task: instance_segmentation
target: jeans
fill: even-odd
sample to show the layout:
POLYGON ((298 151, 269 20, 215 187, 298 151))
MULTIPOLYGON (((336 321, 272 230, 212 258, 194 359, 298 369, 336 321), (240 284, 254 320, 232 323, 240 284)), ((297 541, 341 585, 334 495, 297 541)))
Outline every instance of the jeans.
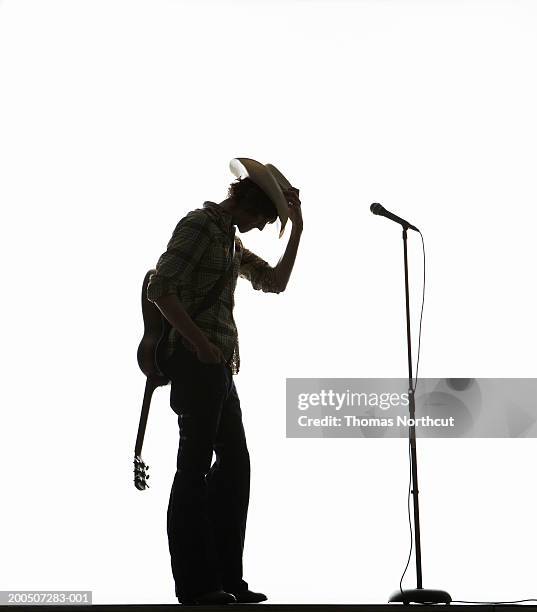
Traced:
POLYGON ((250 460, 244 432, 240 403, 230 367, 222 363, 205 364, 193 353, 179 343, 179 347, 162 368, 171 380, 170 406, 177 415, 180 435, 176 472, 171 490, 167 514, 167 531, 176 596, 180 599, 215 590, 238 592, 248 588, 248 583, 242 579, 242 562, 250 488, 250 460), (216 459, 211 467, 214 449, 216 459))

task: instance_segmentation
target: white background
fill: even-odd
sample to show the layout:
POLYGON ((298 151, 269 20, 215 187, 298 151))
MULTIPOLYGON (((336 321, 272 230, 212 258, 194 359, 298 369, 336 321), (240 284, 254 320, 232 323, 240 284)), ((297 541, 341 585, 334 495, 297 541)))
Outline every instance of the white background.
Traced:
MULTIPOLYGON (((276 164, 300 190, 305 226, 292 278, 284 294, 262 294, 240 279, 235 296, 243 365, 236 379, 252 461, 252 485, 244 564, 250 587, 268 593, 270 603, 384 603, 397 586, 408 555, 407 448, 404 440, 294 439, 285 438, 285 377, 405 377, 406 367, 401 237, 399 226, 368 212, 375 200, 422 228, 427 246, 427 284, 420 376, 535 377, 535 221, 537 4, 530 1, 274 1, 0 1, 0 161, 3 383, 1 453, 4 498, 0 528, 0 589, 93 589, 95 603, 176 603, 167 547, 166 511, 178 444, 177 418, 169 407, 169 387, 155 391, 142 457, 150 464, 152 488, 140 493, 132 485, 132 458, 145 380, 135 360, 143 329, 139 296, 145 271, 154 266, 179 218, 206 200, 223 201, 230 181, 229 160, 238 155, 276 164)), ((537 596, 534 556, 537 543, 536 440, 433 440, 419 442, 424 587, 448 589, 454 599, 501 600, 537 596)), ((290 234, 278 241, 275 225, 241 236, 246 246, 276 265, 290 234)), ((414 339, 421 296, 421 243, 416 233, 409 235, 414 339)), ((403 584, 416 586, 413 562, 403 584)))

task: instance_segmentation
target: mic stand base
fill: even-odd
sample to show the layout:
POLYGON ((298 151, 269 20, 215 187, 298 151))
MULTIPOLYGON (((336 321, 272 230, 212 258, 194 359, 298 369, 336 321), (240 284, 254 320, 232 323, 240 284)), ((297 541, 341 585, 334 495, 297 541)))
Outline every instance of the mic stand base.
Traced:
POLYGON ((413 589, 398 590, 391 595, 389 602, 401 602, 406 605, 410 603, 431 604, 436 604, 440 603, 449 604, 452 600, 450 594, 443 590, 417 588, 413 589))

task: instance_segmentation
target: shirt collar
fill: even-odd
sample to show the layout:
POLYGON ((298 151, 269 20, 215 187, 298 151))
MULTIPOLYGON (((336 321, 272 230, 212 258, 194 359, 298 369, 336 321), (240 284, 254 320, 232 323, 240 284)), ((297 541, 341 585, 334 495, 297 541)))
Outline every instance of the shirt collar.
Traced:
POLYGON ((232 221, 233 218, 231 214, 223 208, 220 204, 210 201, 205 201, 203 204, 203 209, 208 211, 211 217, 226 234, 235 235, 235 227, 232 221))

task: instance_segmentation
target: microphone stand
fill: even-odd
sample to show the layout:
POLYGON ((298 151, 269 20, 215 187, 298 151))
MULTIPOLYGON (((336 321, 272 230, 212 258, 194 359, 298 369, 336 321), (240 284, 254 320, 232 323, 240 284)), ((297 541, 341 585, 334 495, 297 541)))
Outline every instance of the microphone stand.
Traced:
POLYGON ((417 581, 417 588, 394 591, 388 602, 402 602, 406 605, 410 603, 432 604, 443 603, 447 604, 451 603, 451 597, 445 590, 423 589, 422 584, 422 574, 421 551, 418 490, 417 457, 416 448, 416 434, 414 421, 415 417, 415 404, 412 368, 411 335, 409 303, 408 259, 407 252, 407 230, 410 225, 404 221, 402 234, 404 247, 404 264, 405 286, 406 314, 407 342, 408 373, 409 381, 409 408, 411 423, 409 427, 409 441, 411 453, 411 469, 414 523, 415 550, 417 581))

